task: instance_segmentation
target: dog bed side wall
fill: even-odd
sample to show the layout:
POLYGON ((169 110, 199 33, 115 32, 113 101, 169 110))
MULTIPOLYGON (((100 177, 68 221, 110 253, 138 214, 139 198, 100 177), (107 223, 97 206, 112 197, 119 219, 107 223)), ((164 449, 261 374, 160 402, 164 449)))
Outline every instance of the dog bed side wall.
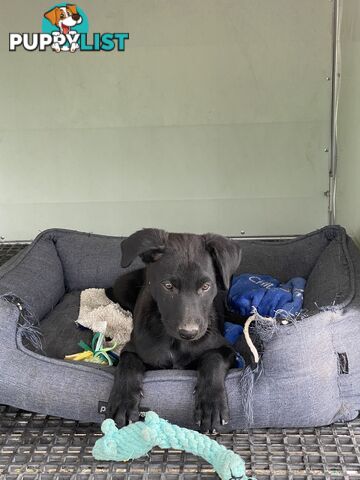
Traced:
MULTIPOLYGON (((344 229, 338 229, 337 233, 319 257, 307 280, 304 295, 304 303, 303 307, 307 315, 319 313, 318 312, 323 309, 327 310, 332 309, 336 310, 344 307, 351 302, 353 302, 356 292, 354 276, 354 262, 357 258, 351 256, 348 247, 346 233, 344 229)), ((358 257, 360 252, 357 252, 358 257)))
MULTIPOLYGON (((333 332, 331 327, 335 319, 333 312, 327 311, 312 316, 293 325, 280 326, 278 331, 269 342, 264 345, 264 352, 262 360, 262 371, 254 386, 254 400, 253 404, 254 420, 253 425, 257 427, 294 427, 317 426, 329 424, 336 420, 340 411, 343 411, 343 401, 338 382, 338 357, 333 338, 333 332)), ((348 420, 357 417, 357 410, 351 409, 346 414, 348 420)))
POLYGON ((114 237, 70 231, 55 231, 56 240, 55 245, 63 266, 65 286, 67 291, 78 290, 83 290, 89 288, 104 288, 111 287, 119 276, 123 273, 144 266, 139 259, 135 260, 130 268, 125 269, 121 267, 121 243, 124 237, 114 237))
POLYGON ((14 260, 4 265, 0 268, 0 295, 8 295, 17 297, 23 302, 31 313, 39 320, 56 305, 65 293, 64 278, 62 265, 53 242, 47 235, 40 234, 31 245, 17 255, 14 260))
POLYGON ((239 273, 268 274, 282 281, 287 282, 290 278, 300 276, 307 278, 311 272, 318 259, 326 248, 334 236, 340 235, 343 229, 340 227, 335 226, 333 227, 325 227, 309 234, 285 241, 274 242, 254 240, 255 241, 243 240, 237 240, 242 249, 242 259, 239 268, 239 273))
POLYGON ((0 352, 0 403, 9 405, 23 409, 76 420, 100 422, 104 418, 98 412, 98 401, 107 401, 113 382, 113 374, 82 364, 75 365, 64 361, 51 359, 41 355, 31 352, 23 347, 21 341, 21 331, 17 328, 19 315, 19 309, 7 300, 0 298, 0 336, 2 345, 0 352))
POLYGON ((308 315, 292 324, 278 326, 272 338, 264 343, 264 351, 258 376, 253 389, 253 410, 254 414, 253 427, 292 427, 325 425, 339 420, 346 421, 354 419, 358 414, 360 403, 360 354, 357 341, 360 337, 360 253, 351 240, 347 237, 344 229, 337 227, 333 229, 329 227, 327 231, 329 237, 334 236, 319 257, 309 277, 307 303, 308 315))
MULTIPOLYGON (((65 284, 67 291, 91 288, 105 288, 111 286, 119 275, 126 272, 144 266, 140 260, 136 259, 131 266, 125 269, 121 267, 121 243, 124 237, 114 237, 67 230, 55 229, 47 232, 53 239, 64 270, 65 284)), ((344 230, 340 227, 326 227, 311 233, 291 240, 278 242, 237 240, 243 250, 243 256, 239 271, 255 273, 267 273, 285 281, 294 276, 308 276, 322 252, 336 235, 341 235, 344 230)))
POLYGON ((335 321, 332 326, 334 343, 338 356, 338 371, 339 369, 338 383, 343 401, 343 406, 344 414, 340 411, 337 420, 346 420, 346 412, 350 410, 360 410, 360 350, 359 346, 360 340, 360 251, 352 240, 348 237, 347 242, 349 254, 351 258, 354 269, 354 273, 355 293, 352 302, 341 311, 335 314, 335 321))

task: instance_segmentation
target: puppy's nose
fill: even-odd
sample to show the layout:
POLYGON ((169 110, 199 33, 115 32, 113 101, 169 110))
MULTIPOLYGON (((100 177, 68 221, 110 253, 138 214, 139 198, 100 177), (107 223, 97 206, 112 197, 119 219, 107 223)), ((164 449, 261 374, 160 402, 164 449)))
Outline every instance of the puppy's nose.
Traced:
POLYGON ((72 14, 72 16, 73 20, 78 21, 80 17, 80 15, 76 13, 74 14, 72 14))
POLYGON ((189 340, 193 339, 198 334, 199 330, 199 328, 195 326, 190 326, 188 327, 180 328, 179 330, 179 334, 182 339, 189 340))

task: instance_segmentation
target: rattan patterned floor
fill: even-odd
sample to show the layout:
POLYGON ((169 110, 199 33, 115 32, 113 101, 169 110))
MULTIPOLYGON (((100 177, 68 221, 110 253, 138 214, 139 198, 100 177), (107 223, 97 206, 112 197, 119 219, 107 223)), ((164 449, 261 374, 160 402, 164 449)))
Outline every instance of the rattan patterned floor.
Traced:
MULTIPOLYGON (((100 435, 99 426, 91 424, 83 424, 69 420, 26 412, 0 405, 0 480, 87 480, 176 480, 204 480, 217 478, 211 467, 201 459, 180 451, 155 449, 147 456, 131 462, 96 462, 91 455, 91 448, 100 435)), ((353 422, 317 428, 297 429, 256 429, 212 436, 220 443, 240 454, 245 460, 250 473, 255 474, 259 480, 342 479, 360 479, 360 418, 353 422)), ((0 244, 0 265, 17 252, 24 246, 19 244, 0 244)))

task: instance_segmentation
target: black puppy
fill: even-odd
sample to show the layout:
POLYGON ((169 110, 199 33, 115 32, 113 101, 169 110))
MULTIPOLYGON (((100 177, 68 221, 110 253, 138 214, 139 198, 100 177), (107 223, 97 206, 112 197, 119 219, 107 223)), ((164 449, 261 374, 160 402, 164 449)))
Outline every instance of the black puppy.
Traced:
POLYGON ((198 378, 195 393, 195 419, 203 432, 228 422, 229 416, 225 384, 225 377, 230 367, 234 364, 235 352, 222 335, 224 316, 224 301, 231 277, 239 266, 241 253, 237 243, 218 235, 209 234, 203 235, 167 233, 157 229, 144 229, 133 234, 122 242, 122 267, 128 267, 138 255, 147 267, 120 277, 112 288, 106 290, 108 297, 133 312, 134 326, 131 339, 122 351, 109 401, 107 416, 114 418, 119 426, 138 419, 138 411, 144 372, 149 369, 198 369, 198 378))

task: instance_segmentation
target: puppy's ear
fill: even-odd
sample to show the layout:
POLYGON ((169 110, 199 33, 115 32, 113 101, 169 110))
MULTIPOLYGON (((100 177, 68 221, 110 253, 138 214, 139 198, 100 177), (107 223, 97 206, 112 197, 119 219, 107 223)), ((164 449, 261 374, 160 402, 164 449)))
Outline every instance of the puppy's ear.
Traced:
POLYGON ((206 248, 209 252, 212 258, 217 276, 221 284, 222 288, 228 290, 230 285, 231 277, 236 271, 240 264, 241 258, 241 250, 237 242, 226 238, 220 235, 210 234, 204 235, 206 248))
POLYGON ((144 263, 150 263, 159 259, 163 253, 165 249, 168 237, 168 233, 163 230, 158 229, 146 228, 147 229, 139 230, 124 240, 121 244, 122 255, 121 264, 122 267, 126 267, 130 265, 137 256, 140 256, 144 263))
POLYGON ((44 16, 47 19, 54 25, 58 24, 57 23, 57 19, 58 7, 54 7, 53 9, 45 13, 44 16))
POLYGON ((72 14, 77 14, 77 9, 76 5, 71 4, 67 4, 66 7, 71 13, 72 14))

